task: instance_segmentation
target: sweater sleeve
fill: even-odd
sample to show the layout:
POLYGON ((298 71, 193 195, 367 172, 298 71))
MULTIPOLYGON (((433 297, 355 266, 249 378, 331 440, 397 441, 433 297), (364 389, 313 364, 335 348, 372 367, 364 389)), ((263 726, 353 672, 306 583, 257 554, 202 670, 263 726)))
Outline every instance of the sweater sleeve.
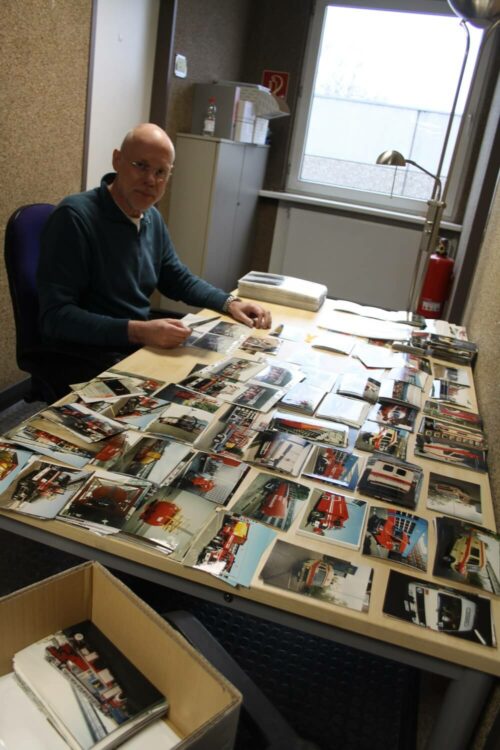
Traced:
POLYGON ((41 250, 37 276, 40 312, 40 324, 43 337, 48 342, 60 341, 99 346, 116 346, 120 347, 128 345, 128 320, 115 318, 86 310, 84 306, 85 293, 91 283, 91 249, 81 218, 68 206, 60 206, 53 213, 49 219, 42 235, 41 250))
POLYGON ((167 297, 176 301, 180 300, 192 306, 222 311, 223 306, 229 294, 192 273, 186 265, 181 262, 175 250, 164 222, 162 220, 162 254, 160 270, 158 281, 158 290, 167 297))

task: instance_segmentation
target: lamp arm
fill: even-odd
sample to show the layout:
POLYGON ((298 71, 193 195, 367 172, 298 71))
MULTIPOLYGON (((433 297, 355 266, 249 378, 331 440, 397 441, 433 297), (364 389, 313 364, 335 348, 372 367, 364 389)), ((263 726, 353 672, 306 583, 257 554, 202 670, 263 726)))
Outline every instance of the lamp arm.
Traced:
POLYGON ((432 199, 440 200, 442 188, 442 184, 439 176, 433 174, 429 171, 416 162, 409 159, 405 159, 406 164, 412 165, 416 167, 429 176, 435 180, 432 195, 432 199))

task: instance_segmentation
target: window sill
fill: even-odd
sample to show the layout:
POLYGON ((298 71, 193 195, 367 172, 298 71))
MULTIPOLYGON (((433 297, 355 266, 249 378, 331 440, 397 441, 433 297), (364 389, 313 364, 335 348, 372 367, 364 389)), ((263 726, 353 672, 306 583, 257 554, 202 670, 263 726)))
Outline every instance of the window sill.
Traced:
MULTIPOLYGON (((282 191, 262 190, 258 192, 260 197, 275 199, 283 203, 302 204, 330 209, 333 211, 342 211, 356 214, 360 214, 413 224, 423 225, 425 221, 425 217, 401 212, 384 209, 380 209, 363 205, 313 197, 297 193, 291 193, 282 191)), ((442 220, 440 226, 444 229, 455 232, 460 233, 462 229, 462 225, 448 221, 442 220)))

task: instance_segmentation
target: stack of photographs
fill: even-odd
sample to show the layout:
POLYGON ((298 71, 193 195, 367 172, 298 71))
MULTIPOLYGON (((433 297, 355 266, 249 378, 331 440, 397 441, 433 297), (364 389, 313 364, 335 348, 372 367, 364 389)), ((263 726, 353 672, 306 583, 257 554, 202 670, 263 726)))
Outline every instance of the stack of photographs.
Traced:
POLYGON ((371 506, 363 546, 363 553, 378 558, 407 565, 423 571, 427 571, 428 553, 428 522, 424 519, 396 508, 387 508, 379 506, 371 506))
POLYGON ((485 438, 481 432, 460 427, 448 422, 430 417, 423 417, 416 439, 415 448, 415 455, 468 469, 485 472, 487 471, 485 438))
POLYGON ((404 460, 406 456, 409 431, 392 426, 384 426, 372 421, 366 421, 361 428, 356 439, 355 448, 359 450, 371 452, 379 452, 388 454, 404 460))
POLYGON ((313 489, 297 533, 312 538, 316 538, 353 549, 359 549, 368 506, 365 501, 321 489, 313 489))
POLYGON ((366 467, 357 486, 359 492, 394 504, 413 509, 417 506, 423 475, 422 467, 404 462, 388 456, 375 455, 368 459, 366 467))

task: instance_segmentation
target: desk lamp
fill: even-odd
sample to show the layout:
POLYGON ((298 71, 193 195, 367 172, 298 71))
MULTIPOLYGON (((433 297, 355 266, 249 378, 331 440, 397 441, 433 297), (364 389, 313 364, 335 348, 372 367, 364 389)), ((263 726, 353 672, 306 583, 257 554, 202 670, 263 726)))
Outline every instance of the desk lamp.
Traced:
MULTIPOLYGON (((462 18, 461 25, 466 33, 466 41, 463 60, 452 105, 436 174, 430 172, 414 161, 407 159, 398 151, 390 150, 383 152, 376 160, 377 164, 400 167, 408 165, 414 166, 435 180, 431 197, 427 202, 428 207, 411 283, 408 301, 408 310, 412 311, 416 308, 430 255, 436 246, 443 212, 446 205, 445 201, 448 185, 448 179, 443 192, 440 176, 447 149, 470 47, 470 35, 467 25, 468 21, 474 26, 487 29, 482 41, 482 45, 493 30, 500 22, 500 0, 448 0, 448 3, 456 15, 462 18), (426 261, 420 274, 423 257, 426 261), (421 283, 416 285, 420 278, 421 283)), ((455 143, 459 142, 464 119, 462 118, 455 143)))

